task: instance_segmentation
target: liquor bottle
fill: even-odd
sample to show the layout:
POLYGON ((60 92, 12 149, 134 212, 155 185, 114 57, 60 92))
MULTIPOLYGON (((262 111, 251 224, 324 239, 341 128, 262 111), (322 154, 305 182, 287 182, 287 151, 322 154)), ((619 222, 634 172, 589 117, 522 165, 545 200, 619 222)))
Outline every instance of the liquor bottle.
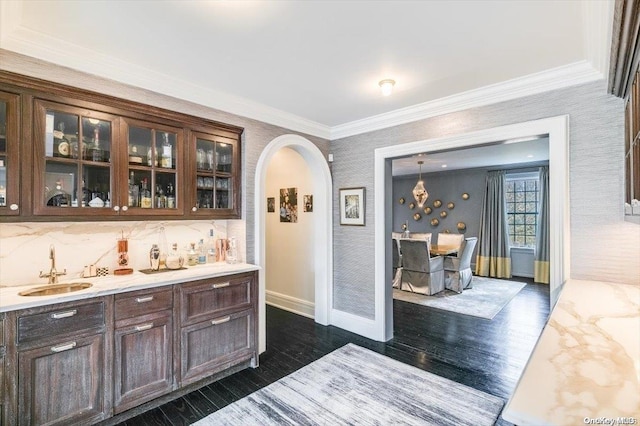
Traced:
POLYGON ((162 154, 161 163, 161 167, 166 168, 172 168, 173 160, 172 151, 172 147, 169 141, 169 134, 165 132, 163 135, 162 154))
POLYGON ((157 158, 154 157, 153 149, 151 145, 148 149, 147 154, 147 165, 151 167, 152 166, 157 166, 157 158))
POLYGON ((134 173, 132 170, 130 173, 129 185, 128 198, 128 207, 139 207, 139 187, 134 182, 134 173))
POLYGON ((102 148, 101 150, 100 142, 99 125, 95 125, 94 132, 93 144, 89 152, 89 156, 88 160, 99 162, 104 162, 104 154, 102 148))
POLYGON ((198 264, 205 264, 207 261, 207 252, 205 244, 203 239, 200 239, 198 245, 198 264))
POLYGON ((55 151, 54 155, 62 157, 69 157, 70 153, 70 148, 71 150, 70 144, 64 132, 65 128, 65 122, 60 122, 58 126, 59 131, 54 131, 55 145, 55 151))
POLYGON ((187 262, 189 266, 194 266, 198 264, 198 252, 197 252, 195 247, 195 243, 190 243, 190 247, 187 253, 187 262))
POLYGON ((159 183, 157 184, 156 185, 156 208, 160 208, 162 209, 166 208, 167 198, 165 195, 161 185, 159 183))
POLYGON ((142 181, 142 186, 140 192, 140 200, 141 198, 140 207, 143 208, 151 208, 152 206, 152 199, 151 192, 148 187, 147 180, 145 177, 142 181))
POLYGON ((216 261, 216 240, 214 234, 214 230, 210 228, 209 234, 209 238, 207 242, 207 263, 215 263, 216 261))
POLYGON ((169 182, 167 186, 166 197, 167 198, 166 205, 167 208, 172 209, 176 207, 176 202, 173 183, 169 182))

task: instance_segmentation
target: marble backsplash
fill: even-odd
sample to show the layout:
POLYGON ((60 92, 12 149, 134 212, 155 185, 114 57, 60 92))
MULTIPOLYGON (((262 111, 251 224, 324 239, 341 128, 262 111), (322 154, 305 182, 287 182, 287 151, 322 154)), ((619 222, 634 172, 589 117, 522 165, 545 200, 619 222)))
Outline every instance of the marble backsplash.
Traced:
POLYGON ((197 221, 146 221, 124 222, 88 222, 6 223, 0 224, 0 287, 7 287, 38 283, 47 284, 47 279, 38 277, 41 270, 46 273, 50 270, 49 247, 54 244, 56 255, 56 270, 63 271, 66 267, 67 275, 60 277, 60 282, 80 278, 85 266, 94 264, 98 267, 108 267, 111 275, 117 264, 117 241, 122 235, 129 239, 129 266, 136 270, 149 268, 148 253, 153 243, 161 244, 160 231, 163 227, 169 250, 173 243, 177 243, 179 249, 185 250, 192 241, 196 243, 202 238, 206 240, 209 235, 209 229, 213 228, 216 238, 236 237, 238 241, 238 262, 245 262, 244 221, 232 220, 199 220, 197 221))

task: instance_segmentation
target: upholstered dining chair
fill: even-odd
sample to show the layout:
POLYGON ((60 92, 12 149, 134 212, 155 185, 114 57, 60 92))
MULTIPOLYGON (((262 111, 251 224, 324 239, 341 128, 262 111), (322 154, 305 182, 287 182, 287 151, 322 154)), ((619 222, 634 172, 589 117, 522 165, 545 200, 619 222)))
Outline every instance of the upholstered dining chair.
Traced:
POLYGON ((458 293, 462 293, 464 289, 472 287, 472 271, 470 267, 472 254, 477 243, 477 237, 471 237, 463 240, 457 255, 453 256, 446 256, 444 260, 445 278, 445 287, 458 293))
POLYGON ((437 244, 439 245, 454 246, 459 247, 462 243, 464 239, 464 235, 462 234, 439 233, 438 235, 437 244))
POLYGON ((401 288, 402 261, 402 256, 400 250, 399 239, 393 238, 392 241, 392 248, 393 270, 393 275, 392 288, 401 288))
POLYGON ((444 290, 444 279, 443 258, 440 256, 430 257, 429 242, 425 240, 411 239, 399 239, 402 255, 401 289, 404 290, 428 295, 432 295, 444 290))

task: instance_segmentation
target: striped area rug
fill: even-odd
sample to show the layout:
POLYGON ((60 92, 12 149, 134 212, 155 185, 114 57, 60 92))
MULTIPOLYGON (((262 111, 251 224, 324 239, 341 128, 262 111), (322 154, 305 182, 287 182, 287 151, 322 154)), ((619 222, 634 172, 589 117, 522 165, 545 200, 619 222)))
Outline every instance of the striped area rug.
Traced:
POLYGON ((353 344, 347 344, 320 359, 250 395, 221 409, 196 423, 197 426, 232 425, 387 425, 393 424, 414 425, 460 425, 478 426, 494 424, 503 406, 501 399, 397 361, 353 344))

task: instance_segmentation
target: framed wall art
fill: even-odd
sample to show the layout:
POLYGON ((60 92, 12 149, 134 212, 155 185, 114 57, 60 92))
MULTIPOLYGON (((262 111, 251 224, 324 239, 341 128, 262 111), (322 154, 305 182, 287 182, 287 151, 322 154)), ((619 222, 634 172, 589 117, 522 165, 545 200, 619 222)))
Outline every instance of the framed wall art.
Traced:
POLYGON ((339 191, 340 219, 340 224, 343 225, 365 226, 365 187, 360 187, 358 188, 341 188, 339 191))

